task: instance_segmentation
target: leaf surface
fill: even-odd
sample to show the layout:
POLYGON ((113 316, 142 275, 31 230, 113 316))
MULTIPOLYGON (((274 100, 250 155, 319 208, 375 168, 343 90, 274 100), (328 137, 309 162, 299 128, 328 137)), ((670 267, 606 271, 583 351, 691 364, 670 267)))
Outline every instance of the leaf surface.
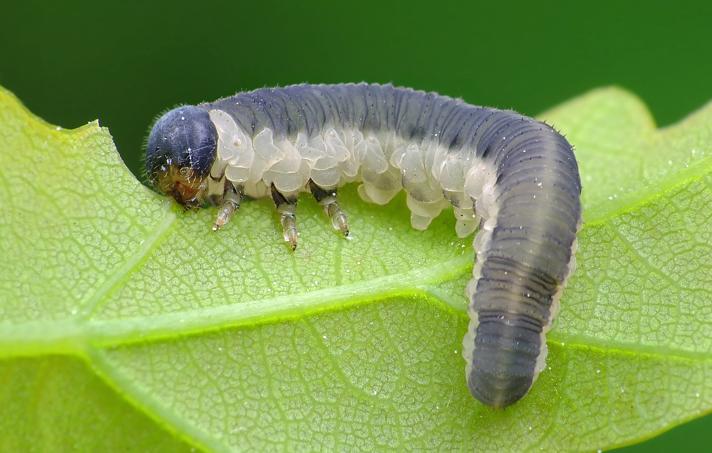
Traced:
POLYGON ((411 230, 403 196, 384 208, 360 202, 352 186, 345 189, 341 200, 350 215, 353 239, 348 241, 335 235, 316 203, 303 196, 299 205, 300 247, 293 254, 282 244, 275 215, 268 201, 246 202, 235 220, 217 235, 210 230, 214 209, 186 213, 140 184, 124 167, 107 130, 94 123, 67 132, 36 119, 7 91, 0 91, 0 255, 0 450, 106 449, 175 450, 197 447, 210 450, 423 449, 456 450, 599 449, 637 442, 712 410, 712 151, 712 105, 675 125, 658 131, 641 101, 621 89, 607 88, 588 93, 541 116, 561 130, 576 147, 584 186, 584 225, 579 237, 578 268, 563 296, 561 313, 548 337, 550 352, 548 366, 523 402, 497 412, 472 400, 465 386, 461 342, 467 326, 464 291, 472 266, 471 239, 456 240, 453 219, 446 212, 425 233, 411 230))

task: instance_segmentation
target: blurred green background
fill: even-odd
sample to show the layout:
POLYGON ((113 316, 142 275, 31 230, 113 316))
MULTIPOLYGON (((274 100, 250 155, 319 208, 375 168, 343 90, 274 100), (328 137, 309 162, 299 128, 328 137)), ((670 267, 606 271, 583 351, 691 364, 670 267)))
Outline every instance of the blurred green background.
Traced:
MULTIPOLYGON (((532 115, 595 87, 614 83, 636 92, 647 103, 659 125, 669 125, 712 98, 712 2, 687 3, 602 1, 590 2, 394 2, 367 0, 344 3, 330 1, 288 2, 234 0, 230 2, 191 1, 153 2, 44 1, 4 1, 0 13, 0 84, 15 92, 30 109, 48 121, 69 128, 98 118, 103 126, 109 127, 119 150, 130 169, 140 174, 142 143, 154 116, 177 103, 194 103, 222 97, 243 89, 303 82, 332 82, 355 81, 389 82, 461 97, 473 103, 514 109, 532 115)), ((712 440, 712 415, 684 425, 626 451, 706 450, 712 440)))

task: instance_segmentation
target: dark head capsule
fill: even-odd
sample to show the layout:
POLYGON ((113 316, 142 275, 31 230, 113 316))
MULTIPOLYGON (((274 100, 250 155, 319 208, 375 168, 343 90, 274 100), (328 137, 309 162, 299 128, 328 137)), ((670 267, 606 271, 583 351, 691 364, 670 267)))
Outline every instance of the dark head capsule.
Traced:
POLYGON ((202 193, 205 188, 205 180, 215 159, 218 135, 215 127, 206 111, 195 106, 182 106, 165 113, 155 123, 149 136, 146 154, 146 170, 151 183, 157 190, 170 195, 183 205, 192 206, 202 204, 202 193))

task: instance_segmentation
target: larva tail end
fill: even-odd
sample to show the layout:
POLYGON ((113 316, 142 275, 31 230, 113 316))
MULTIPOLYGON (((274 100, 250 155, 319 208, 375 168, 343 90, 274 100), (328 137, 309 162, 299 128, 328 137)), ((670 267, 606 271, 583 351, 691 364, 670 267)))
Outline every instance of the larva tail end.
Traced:
POLYGON ((476 399, 489 406, 496 408, 503 408, 515 403, 524 397, 532 386, 537 372, 536 365, 541 351, 540 342, 541 334, 524 320, 516 315, 497 313, 487 313, 479 312, 479 324, 476 331, 471 359, 471 367, 468 371, 467 378, 469 390, 476 399))
POLYGON ((527 393, 531 387, 533 380, 531 376, 496 376, 482 371, 478 372, 473 371, 468 380, 468 387, 472 396, 482 403, 496 409, 502 409, 511 405, 522 399, 527 393))

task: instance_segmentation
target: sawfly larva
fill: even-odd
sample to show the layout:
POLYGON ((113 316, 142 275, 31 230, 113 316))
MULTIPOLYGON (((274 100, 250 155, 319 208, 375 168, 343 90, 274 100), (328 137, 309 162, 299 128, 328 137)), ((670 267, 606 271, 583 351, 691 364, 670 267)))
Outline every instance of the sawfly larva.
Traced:
POLYGON ((424 229, 447 206, 454 206, 457 233, 461 238, 480 228, 474 240, 476 259, 468 289, 470 325, 463 343, 467 383, 472 396, 489 406, 504 407, 522 399, 544 366, 547 349, 544 336, 558 308, 558 298, 573 267, 576 238, 581 216, 579 172, 571 145, 550 126, 515 112, 474 106, 457 99, 390 85, 364 84, 315 85, 305 84, 240 93, 217 101, 172 109, 157 120, 148 139, 145 168, 154 187, 188 207, 218 204, 215 231, 229 221, 245 195, 252 197, 271 196, 279 212, 285 238, 292 248, 297 247, 296 201, 299 192, 310 191, 326 212, 335 228, 348 236, 347 216, 337 202, 337 188, 348 182, 360 181, 359 194, 364 200, 384 205, 402 189, 406 190, 413 228, 424 229))

